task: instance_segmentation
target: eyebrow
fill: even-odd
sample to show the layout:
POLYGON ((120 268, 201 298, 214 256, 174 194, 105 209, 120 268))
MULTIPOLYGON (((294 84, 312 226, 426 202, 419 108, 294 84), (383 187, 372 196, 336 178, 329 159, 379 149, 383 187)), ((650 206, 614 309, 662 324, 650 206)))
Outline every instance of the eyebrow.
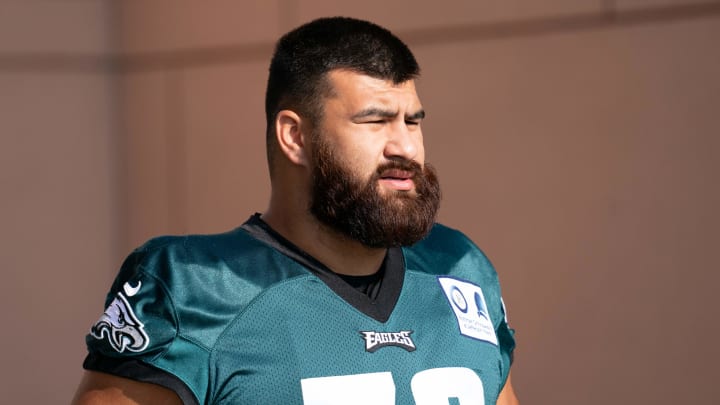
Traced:
MULTIPOLYGON (((370 107, 359 112, 355 114, 350 118, 353 120, 358 120, 369 117, 389 118, 393 118, 397 116, 399 112, 390 110, 374 107, 370 107)), ((425 118, 425 111, 421 109, 414 113, 405 117, 405 119, 410 120, 419 120, 425 118)))
POLYGON ((425 118, 426 114, 424 110, 422 109, 406 117, 407 120, 420 120, 425 118))

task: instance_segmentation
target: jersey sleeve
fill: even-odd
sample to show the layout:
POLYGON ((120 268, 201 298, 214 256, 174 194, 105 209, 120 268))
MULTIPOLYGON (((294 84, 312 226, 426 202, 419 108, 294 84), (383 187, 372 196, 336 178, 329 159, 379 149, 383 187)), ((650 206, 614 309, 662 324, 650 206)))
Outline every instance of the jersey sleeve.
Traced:
POLYGON ((515 337, 515 330, 510 327, 506 309, 503 299, 499 278, 494 266, 484 252, 479 248, 469 239, 463 235, 468 243, 472 244, 475 257, 476 269, 482 275, 481 284, 488 300, 488 308, 491 313, 491 315, 501 357, 501 368, 503 386, 507 380, 513 360, 513 354, 516 346, 515 337))
POLYGON ((501 309, 502 311, 501 316, 501 320, 496 329, 496 333, 502 358, 503 365, 502 369, 503 377, 503 381, 506 381, 513 361, 514 355, 513 355, 516 343, 515 342, 515 330, 509 326, 506 308, 502 299, 500 297, 501 309))
POLYGON ((125 260, 106 298, 104 312, 92 326, 86 338, 88 354, 82 366, 86 369, 103 372, 139 381, 162 385, 176 392, 185 404, 197 403, 206 379, 203 372, 207 363, 205 352, 191 343, 186 342, 181 338, 178 316, 171 289, 163 279, 162 274, 171 270, 179 258, 177 250, 146 246, 135 251, 125 260))

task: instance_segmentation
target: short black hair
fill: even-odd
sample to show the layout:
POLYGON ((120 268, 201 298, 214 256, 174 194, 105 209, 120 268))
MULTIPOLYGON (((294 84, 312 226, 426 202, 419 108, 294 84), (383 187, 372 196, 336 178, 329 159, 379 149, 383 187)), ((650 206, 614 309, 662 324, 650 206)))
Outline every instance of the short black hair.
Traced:
POLYGON ((421 73, 418 63, 406 44, 388 30, 371 22, 345 17, 330 17, 315 20, 301 26, 284 35, 277 43, 270 65, 265 104, 267 125, 266 136, 269 160, 274 142, 274 121, 278 112, 284 109, 291 109, 314 125, 322 118, 322 99, 330 89, 326 79, 327 72, 337 69, 345 69, 380 79, 389 80, 397 84, 413 79, 421 73))

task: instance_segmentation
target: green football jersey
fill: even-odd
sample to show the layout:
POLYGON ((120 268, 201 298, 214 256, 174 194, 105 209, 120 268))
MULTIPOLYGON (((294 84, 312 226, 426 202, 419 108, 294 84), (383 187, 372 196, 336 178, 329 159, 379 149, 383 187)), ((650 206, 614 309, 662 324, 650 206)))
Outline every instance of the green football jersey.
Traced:
POLYGON ((256 215, 241 227, 225 234, 156 238, 128 256, 108 295, 105 311, 86 337, 89 353, 83 367, 172 388, 186 404, 470 404, 494 404, 508 376, 514 344, 513 331, 508 327, 496 273, 482 252, 460 232, 436 224, 426 239, 410 247, 389 249, 383 267, 384 275, 375 294, 367 296, 275 232, 256 215))

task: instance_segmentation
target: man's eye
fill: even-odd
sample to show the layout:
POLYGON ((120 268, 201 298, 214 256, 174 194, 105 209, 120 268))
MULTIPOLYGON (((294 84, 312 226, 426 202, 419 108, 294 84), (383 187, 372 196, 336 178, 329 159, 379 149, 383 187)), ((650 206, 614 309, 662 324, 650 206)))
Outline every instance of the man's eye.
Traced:
POLYGON ((420 125, 420 122, 418 121, 412 121, 408 120, 407 122, 406 120, 406 125, 411 126, 416 126, 420 125))

